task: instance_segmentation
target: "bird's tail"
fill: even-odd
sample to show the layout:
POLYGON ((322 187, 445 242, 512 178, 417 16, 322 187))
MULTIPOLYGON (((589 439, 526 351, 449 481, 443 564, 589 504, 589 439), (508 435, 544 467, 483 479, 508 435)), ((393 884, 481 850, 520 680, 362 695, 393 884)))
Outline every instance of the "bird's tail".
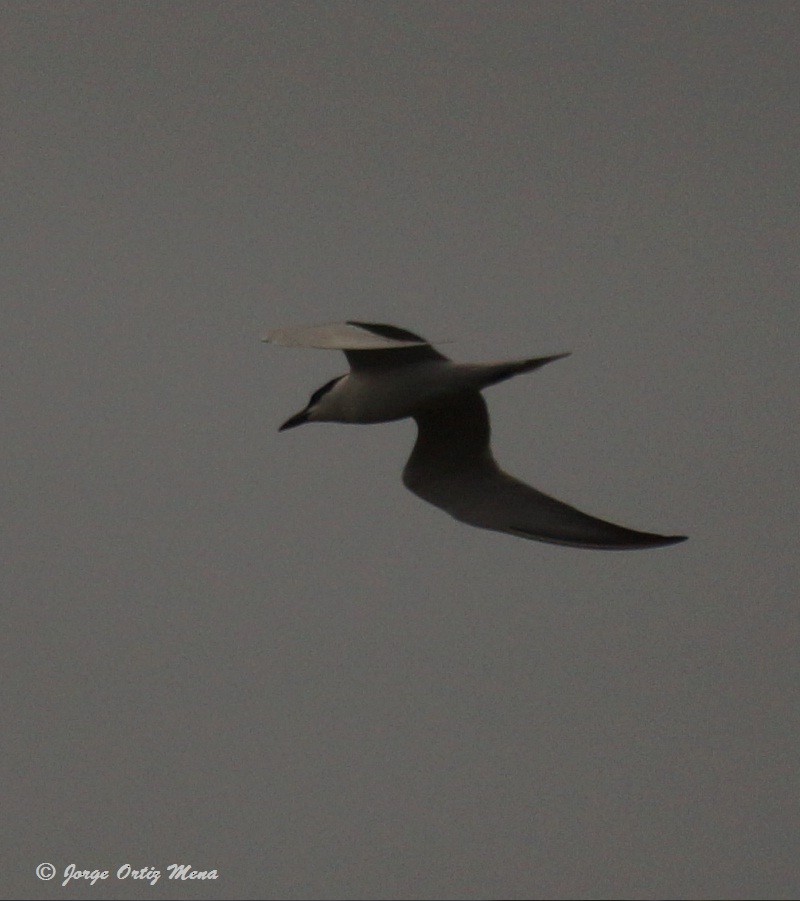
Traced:
POLYGON ((562 353, 545 357, 528 359, 494 364, 486 364, 481 367, 481 388, 489 386, 508 379, 514 376, 537 369, 547 364, 566 357, 570 353, 562 353))

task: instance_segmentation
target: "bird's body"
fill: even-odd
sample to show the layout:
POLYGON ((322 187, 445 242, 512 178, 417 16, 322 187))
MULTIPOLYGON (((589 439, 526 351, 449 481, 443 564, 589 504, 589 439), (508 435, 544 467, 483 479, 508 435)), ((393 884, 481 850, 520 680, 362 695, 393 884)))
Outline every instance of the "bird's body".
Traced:
MULTIPOLYGON (((313 420, 360 424, 372 424, 412 417, 420 410, 465 390, 475 391, 528 369, 544 365, 544 361, 532 360, 495 364, 459 364, 446 359, 425 359, 412 364, 404 363, 396 364, 390 357, 385 365, 355 368, 338 380, 325 395, 313 420)), ((381 351, 388 356, 393 352, 381 351)))
POLYGON ((499 363, 463 364, 451 361, 417 335, 390 325, 349 322, 335 325, 274 331, 265 340, 287 345, 343 349, 351 365, 350 373, 330 381, 315 392, 306 408, 282 424, 281 430, 314 421, 371 424, 413 417, 418 425, 418 438, 403 472, 403 482, 410 491, 467 524, 546 542, 591 548, 640 548, 671 544, 684 540, 684 536, 664 536, 631 530, 590 516, 548 496, 501 471, 491 454, 489 417, 481 389, 561 358, 567 354, 499 363))
POLYGON ((355 369, 345 375, 331 388, 318 421, 329 421, 359 424, 370 424, 392 421, 412 416, 420 403, 453 389, 457 382, 456 373, 448 367, 447 361, 425 360, 413 366, 401 366, 389 365, 372 369, 355 369))

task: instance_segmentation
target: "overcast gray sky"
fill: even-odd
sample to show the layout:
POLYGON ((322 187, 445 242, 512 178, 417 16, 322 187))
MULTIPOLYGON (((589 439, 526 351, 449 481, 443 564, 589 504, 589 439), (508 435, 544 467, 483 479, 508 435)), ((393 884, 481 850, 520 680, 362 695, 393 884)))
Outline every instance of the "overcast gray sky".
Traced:
POLYGON ((4 3, 2 300, 5 676, 2 895, 32 898, 665 898, 796 898, 798 890, 798 235, 799 16, 797 3, 50 3, 4 3), (652 551, 604 553, 549 546, 463 526, 404 490, 399 475, 415 436, 413 422, 367 427, 314 425, 278 435, 277 426, 346 365, 341 353, 268 347, 258 340, 271 327, 352 319, 392 323, 437 340, 457 360, 499 359, 573 351, 569 360, 487 390, 498 461, 522 479, 593 514, 642 530, 691 535, 686 544, 652 551), (219 870, 217 882, 168 882, 169 863, 219 870), (60 885, 68 864, 111 872, 95 886, 60 885), (156 885, 115 878, 124 863, 163 872, 156 885), (40 862, 56 866, 55 880, 36 879, 40 862))

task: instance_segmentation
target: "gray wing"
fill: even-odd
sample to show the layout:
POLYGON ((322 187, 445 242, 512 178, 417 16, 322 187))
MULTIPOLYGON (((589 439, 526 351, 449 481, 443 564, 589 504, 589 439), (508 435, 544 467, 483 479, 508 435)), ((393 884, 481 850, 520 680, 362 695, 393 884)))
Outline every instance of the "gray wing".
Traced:
POLYGON ((273 330, 266 335, 265 341, 285 346, 330 349, 343 350, 353 369, 393 366, 435 359, 447 359, 432 347, 430 343, 420 336, 399 327, 383 324, 346 321, 346 322, 312 326, 291 327, 273 330))
POLYGON ((632 530, 588 515, 533 488, 502 471, 492 457, 489 446, 490 428, 486 404, 479 392, 470 391, 437 406, 432 406, 416 415, 418 438, 403 474, 403 481, 407 488, 424 500, 444 510, 457 519, 471 525, 550 543, 597 549, 630 549, 662 546, 685 540, 685 536, 665 536, 632 530))

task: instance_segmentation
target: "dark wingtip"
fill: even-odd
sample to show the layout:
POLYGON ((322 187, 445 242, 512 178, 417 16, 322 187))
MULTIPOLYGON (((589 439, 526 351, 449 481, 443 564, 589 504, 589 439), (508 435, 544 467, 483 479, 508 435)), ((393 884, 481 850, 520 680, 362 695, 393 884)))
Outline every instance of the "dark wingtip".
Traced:
POLYGON ((591 550, 608 550, 612 551, 629 550, 648 550, 680 543, 687 540, 688 536, 663 536, 652 533, 643 533, 618 527, 619 533, 616 537, 596 540, 589 539, 585 540, 574 539, 569 537, 559 538, 548 536, 522 529, 512 527, 506 531, 524 538, 541 541, 552 544, 591 550))
POLYGON ((380 337, 401 341, 426 342, 426 339, 410 331, 391 325, 379 323, 371 323, 353 320, 347 320, 347 324, 366 330, 380 337))
MULTIPOLYGON (((688 536, 663 536, 655 534, 641 533, 642 537, 638 540, 632 540, 628 546, 632 549, 639 548, 644 549, 670 546, 687 540, 688 536)), ((620 547, 624 549, 627 545, 621 544, 620 547)))
POLYGON ((308 422, 308 412, 307 409, 291 417, 279 427, 278 431, 282 431, 288 429, 301 425, 308 422))

